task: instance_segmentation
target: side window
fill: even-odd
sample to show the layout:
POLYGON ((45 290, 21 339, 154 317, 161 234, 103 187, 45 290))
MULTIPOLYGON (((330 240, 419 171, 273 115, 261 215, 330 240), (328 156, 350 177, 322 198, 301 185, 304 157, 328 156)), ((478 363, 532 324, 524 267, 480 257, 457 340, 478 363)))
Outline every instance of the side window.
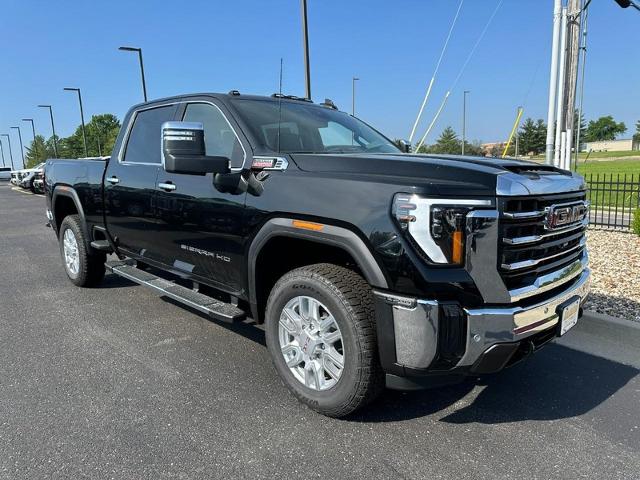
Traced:
POLYGON ((161 126, 164 122, 172 120, 176 107, 175 105, 165 106, 137 112, 135 118, 126 147, 123 161, 135 163, 161 163, 161 126))
POLYGON ((220 156, 230 158, 232 167, 241 167, 244 160, 244 152, 238 139, 227 120, 219 109, 214 105, 203 103, 191 103, 187 105, 183 121, 201 122, 204 127, 204 134, 206 154, 210 156, 220 156))

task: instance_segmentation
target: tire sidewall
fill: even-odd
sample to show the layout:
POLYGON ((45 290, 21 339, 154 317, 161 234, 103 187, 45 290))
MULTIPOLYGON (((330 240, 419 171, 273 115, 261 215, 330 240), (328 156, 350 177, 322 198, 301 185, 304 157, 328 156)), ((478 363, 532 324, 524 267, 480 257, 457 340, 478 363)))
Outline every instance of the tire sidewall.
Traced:
POLYGON ((83 275, 86 270, 86 262, 87 262, 85 249, 83 244, 84 238, 81 231, 79 231, 77 224, 70 217, 66 217, 61 224, 59 239, 60 251, 62 258, 65 271, 68 277, 74 284, 79 285, 83 283, 83 275), (78 271, 75 275, 69 271, 66 261, 64 250, 64 235, 67 230, 71 230, 74 235, 78 248, 79 267, 78 271))
POLYGON ((289 389, 300 399, 314 409, 318 410, 337 409, 352 399, 358 380, 358 371, 361 365, 360 351, 351 311, 327 285, 316 278, 298 273, 283 277, 276 286, 268 302, 265 321, 266 340, 275 368, 289 389), (312 297, 326 306, 335 318, 341 333, 344 353, 344 367, 340 378, 336 385, 324 391, 316 391, 305 386, 296 378, 287 366, 280 350, 278 327, 281 313, 287 302, 298 296, 305 296, 312 297))

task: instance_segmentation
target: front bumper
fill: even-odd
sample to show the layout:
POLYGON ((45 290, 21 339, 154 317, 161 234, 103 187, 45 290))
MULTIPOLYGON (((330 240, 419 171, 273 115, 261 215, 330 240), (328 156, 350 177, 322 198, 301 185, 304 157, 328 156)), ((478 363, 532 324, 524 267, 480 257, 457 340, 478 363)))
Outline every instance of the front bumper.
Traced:
POLYGON ((503 306, 466 309, 455 309, 445 302, 406 298, 379 291, 375 292, 381 362, 387 373, 397 377, 406 377, 445 374, 475 374, 495 372, 514 362, 517 357, 535 350, 554 337, 559 321, 558 306, 577 296, 582 304, 589 293, 590 271, 586 266, 579 275, 559 292, 537 303, 526 306, 503 306))

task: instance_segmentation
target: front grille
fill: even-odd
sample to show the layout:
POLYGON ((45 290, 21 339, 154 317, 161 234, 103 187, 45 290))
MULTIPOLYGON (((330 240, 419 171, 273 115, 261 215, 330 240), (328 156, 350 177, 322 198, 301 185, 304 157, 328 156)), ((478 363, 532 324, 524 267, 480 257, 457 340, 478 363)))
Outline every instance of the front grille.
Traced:
POLYGON ((587 220, 578 220, 555 229, 548 229, 547 224, 547 212, 552 205, 573 206, 585 201, 586 192, 574 192, 568 194, 522 197, 499 198, 500 217, 498 259, 498 269, 506 287, 510 290, 533 284, 537 277, 562 268, 581 258, 584 252, 586 239, 585 233, 587 220))

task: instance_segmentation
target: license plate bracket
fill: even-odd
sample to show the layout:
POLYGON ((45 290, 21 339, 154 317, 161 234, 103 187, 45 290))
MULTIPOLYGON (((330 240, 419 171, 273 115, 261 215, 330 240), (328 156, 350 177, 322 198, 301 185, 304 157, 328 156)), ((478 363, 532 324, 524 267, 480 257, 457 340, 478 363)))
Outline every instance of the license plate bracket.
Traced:
POLYGON ((562 336, 577 324, 580 312, 580 296, 574 296, 557 307, 557 313, 559 318, 558 327, 558 336, 562 336))

